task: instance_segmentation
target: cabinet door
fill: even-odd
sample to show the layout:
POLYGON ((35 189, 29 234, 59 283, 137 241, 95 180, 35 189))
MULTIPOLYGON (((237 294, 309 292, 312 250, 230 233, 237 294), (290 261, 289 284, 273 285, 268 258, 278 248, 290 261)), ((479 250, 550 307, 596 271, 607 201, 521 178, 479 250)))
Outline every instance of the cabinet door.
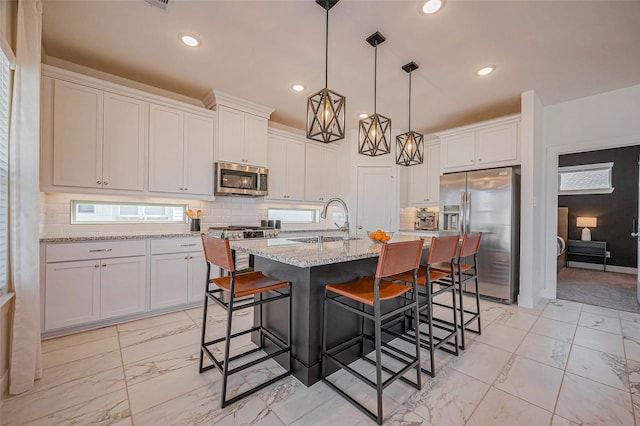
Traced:
POLYGON ((146 103, 139 100, 104 92, 104 118, 103 179, 103 187, 113 189, 136 190, 142 191, 144 187, 145 163, 146 103))
POLYGON ((291 200, 300 201, 304 200, 305 180, 304 182, 305 172, 305 143, 291 140, 286 142, 286 172, 287 200, 291 200))
POLYGON ((363 234, 367 231, 373 231, 377 229, 381 229, 386 231, 396 229, 396 224, 397 206, 395 201, 397 194, 392 167, 370 167, 362 166, 358 168, 357 217, 357 233, 363 234))
POLYGON ((105 319, 145 311, 147 306, 146 293, 146 257, 142 256, 101 260, 100 309, 101 319, 105 319))
POLYGON ((519 160, 518 139, 518 127, 517 123, 510 123, 480 130, 477 133, 477 160, 480 166, 486 163, 501 163, 508 162, 515 165, 519 160))
POLYGON ((308 201, 322 201, 324 193, 323 183, 323 179, 331 177, 329 176, 331 175, 323 173, 323 151, 321 147, 310 144, 306 145, 305 164, 305 199, 308 201))
POLYGON ((247 163, 254 166, 261 166, 265 167, 267 164, 267 156, 268 122, 266 118, 255 116, 251 114, 245 114, 244 129, 244 139, 245 145, 244 158, 247 163))
POLYGON ((53 185, 88 187, 94 188, 102 186, 102 152, 103 130, 103 92, 98 90, 56 79, 54 89, 53 146, 53 185))
POLYGON ((445 137, 442 138, 442 169, 457 168, 467 168, 473 166, 475 163, 475 132, 470 132, 457 135, 445 137))
POLYGON ((218 161, 224 161, 243 164, 246 164, 244 153, 245 148, 244 139, 245 141, 244 119, 245 113, 240 111, 222 106, 218 106, 218 124, 219 128, 218 149, 218 161))
POLYGON ((89 261, 81 261, 54 263, 46 264, 45 293, 45 331, 96 321, 100 319, 100 260, 91 260, 89 261))
POLYGON ((184 182, 185 192, 192 194, 212 195, 214 175, 213 166, 213 119, 188 113, 184 113, 184 155, 185 159, 184 182))
POLYGON ((150 308, 155 309, 188 303, 188 253, 175 253, 177 254, 151 255, 151 278, 150 283, 151 291, 150 308))
POLYGON ((287 198, 287 186, 286 163, 286 156, 287 144, 285 139, 277 136, 269 136, 268 153, 269 185, 269 191, 268 198, 286 200, 287 198))
POLYGON ((440 162, 441 164, 441 149, 440 144, 435 144, 426 146, 426 161, 428 165, 427 174, 427 195, 428 193, 427 202, 430 204, 439 205, 439 187, 441 171, 440 162))
MULTIPOLYGON (((200 301, 203 301, 206 282, 207 281, 206 270, 206 264, 203 251, 197 252, 189 252, 189 269, 188 273, 189 277, 188 298, 188 303, 200 301)), ((217 278, 219 275, 219 268, 215 267, 212 267, 211 272, 211 278, 217 278)))
POLYGON ((173 109, 150 104, 149 157, 149 191, 184 193, 183 174, 184 161, 183 156, 183 112, 173 109))
POLYGON ((409 204, 426 204, 429 200, 428 176, 429 166, 428 159, 426 163, 415 165, 409 167, 409 204))

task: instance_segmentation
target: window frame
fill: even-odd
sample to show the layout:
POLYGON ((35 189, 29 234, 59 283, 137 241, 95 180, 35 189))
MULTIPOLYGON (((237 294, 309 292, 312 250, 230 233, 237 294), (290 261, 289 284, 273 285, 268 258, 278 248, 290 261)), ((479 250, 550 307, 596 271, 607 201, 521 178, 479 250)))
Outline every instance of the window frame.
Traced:
MULTIPOLYGON (((92 225, 99 224, 110 225, 133 224, 173 224, 188 223, 188 219, 185 212, 190 207, 186 204, 180 203, 156 203, 134 202, 108 201, 78 200, 70 200, 70 221, 72 225, 92 225), (77 206, 83 204, 109 206, 114 207, 117 212, 113 217, 124 218, 130 217, 132 220, 78 220, 77 215, 77 206), (182 210, 182 220, 147 220, 148 217, 161 217, 157 215, 151 215, 147 216, 144 212, 144 207, 150 207, 179 208, 182 210), (131 206, 137 207, 138 214, 120 214, 120 206, 132 207, 131 206)), ((94 209, 94 214, 96 214, 97 209, 94 209)))
POLYGON ((9 150, 10 118, 12 98, 13 75, 11 71, 15 69, 15 58, 4 38, 0 36, 0 121, 0 165, 0 265, 5 265, 0 268, 0 297, 8 292, 9 278, 9 267, 8 263, 9 257, 9 228, 8 224, 9 214, 9 150))
POLYGON ((296 224, 308 224, 319 223, 320 217, 320 212, 318 209, 310 208, 267 208, 267 218, 270 220, 279 220, 283 223, 296 224), (312 211, 314 216, 312 220, 299 221, 293 220, 288 220, 271 216, 271 212, 279 212, 277 211, 288 212, 300 212, 302 211, 311 213, 312 211))

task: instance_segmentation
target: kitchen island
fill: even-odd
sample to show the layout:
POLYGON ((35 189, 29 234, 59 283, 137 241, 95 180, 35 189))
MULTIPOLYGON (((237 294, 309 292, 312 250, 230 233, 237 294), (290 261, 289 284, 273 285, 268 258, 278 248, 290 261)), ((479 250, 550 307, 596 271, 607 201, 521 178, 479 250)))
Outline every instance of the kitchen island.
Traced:
MULTIPOLYGON (((308 387, 320 379, 320 359, 322 316, 322 302, 324 285, 328 283, 342 283, 351 281, 366 275, 374 275, 382 245, 373 243, 365 236, 358 239, 352 239, 345 241, 316 242, 310 239, 305 241, 301 238, 284 239, 286 238, 230 241, 231 249, 241 252, 246 252, 253 255, 255 269, 275 278, 292 282, 292 328, 293 332, 292 339, 294 363, 294 375, 308 387)), ((338 343, 358 334, 360 330, 360 322, 355 315, 345 310, 334 310, 330 308, 328 315, 328 345, 338 343)), ((287 332, 287 308, 283 302, 282 306, 277 305, 265 307, 264 318, 265 324, 284 337, 287 332)), ((390 242, 415 240, 420 238, 413 236, 395 236, 390 242)), ((430 238, 423 238, 425 250, 429 246, 430 238)), ((255 322, 259 319, 259 311, 254 310, 255 322)), ((285 360, 277 360, 283 364, 285 360)), ((356 356, 356 352, 350 355, 356 356)))

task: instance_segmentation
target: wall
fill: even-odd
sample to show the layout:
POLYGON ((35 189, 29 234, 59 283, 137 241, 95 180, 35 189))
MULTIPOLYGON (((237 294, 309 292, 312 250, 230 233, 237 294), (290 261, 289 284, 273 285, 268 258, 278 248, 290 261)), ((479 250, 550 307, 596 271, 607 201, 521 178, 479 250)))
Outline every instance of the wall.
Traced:
POLYGON ((636 240, 630 236, 632 224, 632 219, 637 219, 638 187, 638 160, 640 156, 640 146, 627 147, 563 155, 559 156, 559 166, 567 166, 596 163, 614 162, 612 176, 614 192, 610 194, 578 195, 567 195, 558 197, 558 207, 569 207, 569 239, 581 239, 581 228, 576 227, 576 216, 595 216, 597 220, 597 227, 591 229, 592 241, 606 241, 611 255, 608 264, 633 268, 637 267, 637 247, 636 240))
POLYGON ((0 0, 0 37, 4 37, 4 38, 12 48, 15 53, 16 24, 17 20, 17 0, 0 0))
POLYGON ((640 84, 592 96, 544 107, 544 122, 542 132, 546 161, 534 170, 534 175, 545 177, 546 194, 541 205, 545 218, 544 226, 536 228, 537 233, 547 235, 544 239, 545 257, 544 267, 545 275, 543 297, 556 298, 556 254, 557 208, 557 188, 558 156, 563 154, 618 147, 640 145, 640 121, 637 116, 640 109, 640 84))

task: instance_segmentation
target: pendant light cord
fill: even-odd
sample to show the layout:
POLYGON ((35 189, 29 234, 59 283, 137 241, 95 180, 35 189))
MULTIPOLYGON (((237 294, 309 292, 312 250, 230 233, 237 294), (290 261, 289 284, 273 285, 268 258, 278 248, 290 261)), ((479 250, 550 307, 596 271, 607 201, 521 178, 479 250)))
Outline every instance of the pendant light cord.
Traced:
POLYGON ((325 88, 329 87, 328 86, 328 43, 329 21, 329 9, 327 9, 326 12, 326 21, 325 42, 325 88))
POLYGON ((374 101, 374 114, 377 114, 377 48, 378 44, 376 41, 374 49, 374 101))
POLYGON ((407 130, 411 131, 411 71, 409 74, 409 129, 407 130))

